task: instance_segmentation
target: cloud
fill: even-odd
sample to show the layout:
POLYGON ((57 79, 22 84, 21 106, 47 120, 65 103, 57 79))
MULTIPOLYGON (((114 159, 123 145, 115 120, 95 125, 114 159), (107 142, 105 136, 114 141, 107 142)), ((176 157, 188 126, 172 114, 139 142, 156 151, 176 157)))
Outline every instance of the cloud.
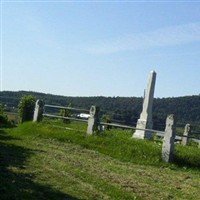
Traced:
POLYGON ((200 40, 200 23, 188 23, 190 24, 186 24, 177 26, 173 26, 155 30, 155 31, 148 32, 130 35, 128 35, 112 39, 106 39, 108 40, 94 42, 93 44, 86 47, 83 49, 86 51, 93 54, 108 54, 115 53, 128 50, 134 50, 151 48, 173 46, 186 44, 194 42, 199 42, 200 40))

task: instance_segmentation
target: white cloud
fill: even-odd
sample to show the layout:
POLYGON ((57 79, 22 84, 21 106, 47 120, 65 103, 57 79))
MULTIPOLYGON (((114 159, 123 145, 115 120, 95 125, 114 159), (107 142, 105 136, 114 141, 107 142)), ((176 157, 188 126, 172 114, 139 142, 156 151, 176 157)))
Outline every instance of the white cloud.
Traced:
POLYGON ((151 48, 159 47, 164 46, 168 46, 181 45, 193 42, 199 42, 200 40, 200 23, 188 23, 190 24, 186 24, 177 26, 173 26, 156 30, 155 31, 142 33, 114 38, 102 41, 98 41, 92 45, 89 45, 83 49, 87 51, 87 52, 95 54, 107 54, 114 53, 127 50, 133 50, 151 48))

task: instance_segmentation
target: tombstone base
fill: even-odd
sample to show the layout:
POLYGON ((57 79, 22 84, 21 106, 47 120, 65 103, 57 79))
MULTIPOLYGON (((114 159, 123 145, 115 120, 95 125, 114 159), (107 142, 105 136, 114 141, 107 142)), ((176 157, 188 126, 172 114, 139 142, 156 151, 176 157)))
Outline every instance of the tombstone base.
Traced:
MULTIPOLYGON (((151 132, 144 130, 136 130, 132 137, 134 138, 141 139, 149 139, 149 140, 153 138, 153 136, 151 132)), ((152 127, 151 123, 149 123, 145 120, 143 120, 139 119, 137 123, 137 124, 136 128, 141 129, 151 129, 152 127)))

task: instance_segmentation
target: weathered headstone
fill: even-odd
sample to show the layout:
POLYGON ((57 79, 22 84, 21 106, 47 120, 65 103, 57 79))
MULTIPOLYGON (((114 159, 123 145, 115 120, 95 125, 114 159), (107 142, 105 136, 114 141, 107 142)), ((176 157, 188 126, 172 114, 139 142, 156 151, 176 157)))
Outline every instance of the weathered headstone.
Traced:
POLYGON ((33 117, 33 122, 38 122, 42 120, 43 116, 44 104, 42 100, 37 100, 35 104, 34 116, 33 117))
POLYGON ((190 124, 186 124, 185 127, 184 133, 182 139, 182 143, 181 141, 182 145, 186 146, 184 145, 187 145, 189 140, 188 137, 190 135, 191 129, 191 125, 190 124))
POLYGON ((152 133, 148 131, 144 130, 137 130, 137 128, 140 129, 152 129, 153 124, 152 121, 152 110, 154 94, 154 91, 156 79, 156 73, 155 71, 151 71, 150 76, 148 82, 147 88, 145 91, 143 103, 143 109, 137 122, 136 129, 136 130, 132 137, 134 138, 143 139, 152 139, 152 133))
POLYGON ((88 121, 87 134, 92 135, 94 133, 96 132, 94 131, 98 131, 98 126, 100 125, 99 120, 99 115, 98 117, 99 111, 99 107, 93 106, 91 106, 90 111, 90 118, 89 116, 88 121))
POLYGON ((163 141, 162 150, 162 160, 165 162, 171 162, 173 161, 174 153, 175 138, 176 134, 175 127, 175 122, 174 115, 172 114, 168 116, 166 121, 166 125, 164 137, 163 141))

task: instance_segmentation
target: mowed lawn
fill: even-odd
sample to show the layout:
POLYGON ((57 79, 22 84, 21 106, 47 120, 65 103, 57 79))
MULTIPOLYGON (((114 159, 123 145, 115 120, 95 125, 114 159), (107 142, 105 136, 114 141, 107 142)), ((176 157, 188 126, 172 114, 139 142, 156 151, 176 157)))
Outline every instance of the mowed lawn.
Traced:
POLYGON ((119 199, 123 200, 136 199, 186 199, 200 199, 200 172, 199 168, 200 160, 200 150, 196 147, 176 147, 177 154, 175 164, 166 164, 161 162, 161 145, 159 142, 135 140, 130 137, 132 133, 120 130, 113 130, 104 134, 92 136, 87 136, 85 132, 86 127, 77 123, 67 125, 74 130, 61 128, 54 126, 53 122, 45 122, 41 123, 25 123, 16 128, 10 129, 0 129, 0 199, 87 199, 119 199))

